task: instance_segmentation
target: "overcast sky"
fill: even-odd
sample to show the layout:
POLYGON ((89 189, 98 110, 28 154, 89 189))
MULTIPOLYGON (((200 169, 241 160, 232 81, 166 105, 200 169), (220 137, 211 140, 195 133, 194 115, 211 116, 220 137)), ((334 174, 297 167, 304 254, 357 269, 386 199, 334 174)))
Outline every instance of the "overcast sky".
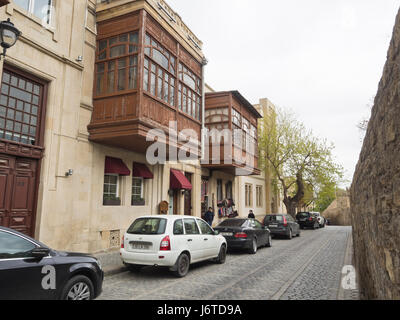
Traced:
POLYGON ((238 90, 253 104, 258 103, 259 99, 265 97, 271 100, 276 106, 291 109, 308 128, 312 129, 315 135, 334 143, 336 147, 334 154, 337 161, 346 169, 346 178, 351 182, 362 146, 362 135, 356 124, 364 118, 369 118, 370 112, 368 105, 372 105, 383 70, 397 12, 400 6, 400 0, 204 0, 166 0, 182 18, 187 25, 204 43, 203 49, 209 62, 206 71, 206 82, 217 91, 228 90, 238 90))

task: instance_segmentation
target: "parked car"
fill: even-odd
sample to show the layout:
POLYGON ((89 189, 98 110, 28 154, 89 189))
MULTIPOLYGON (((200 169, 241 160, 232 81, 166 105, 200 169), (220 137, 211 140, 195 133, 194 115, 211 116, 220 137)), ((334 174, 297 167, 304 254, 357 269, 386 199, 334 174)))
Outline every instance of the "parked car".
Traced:
POLYGON ((325 228, 326 224, 326 221, 324 217, 323 218, 319 212, 311 212, 316 216, 317 216, 318 221, 320 229, 321 228, 325 228))
POLYGON ((311 212, 300 212, 296 215, 296 219, 302 229, 306 228, 310 228, 314 229, 314 230, 319 228, 319 222, 317 216, 315 215, 311 212))
POLYGON ((0 227, 0 300, 54 300, 58 299, 67 300, 87 300, 94 299, 101 294, 104 275, 98 259, 85 254, 56 251, 37 241, 23 234, 8 228, 0 227))
POLYGON ((266 215, 263 222, 263 226, 267 226, 273 236, 284 236, 291 240, 295 236, 299 237, 301 233, 300 226, 290 215, 286 214, 272 214, 270 215, 266 215))
POLYGON ((206 260, 213 260, 221 264, 225 263, 226 258, 227 244, 225 238, 216 232, 202 219, 189 216, 163 216, 146 216, 136 219, 124 235, 120 251, 122 262, 132 271, 137 271, 146 266, 150 266, 169 267, 174 274, 179 277, 183 277, 187 275, 191 264, 206 260))
POLYGON ((259 247, 265 246, 270 247, 272 246, 272 239, 270 231, 268 228, 263 226, 258 220, 254 219, 246 219, 234 218, 225 220, 215 227, 215 230, 225 237, 228 244, 228 248, 246 249, 252 254, 256 254, 259 247))

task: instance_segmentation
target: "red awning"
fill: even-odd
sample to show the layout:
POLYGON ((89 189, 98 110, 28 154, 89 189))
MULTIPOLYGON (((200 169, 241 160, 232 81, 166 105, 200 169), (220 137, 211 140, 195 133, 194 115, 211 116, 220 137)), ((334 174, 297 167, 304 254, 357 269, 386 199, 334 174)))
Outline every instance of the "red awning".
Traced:
POLYGON ((182 172, 177 170, 171 169, 170 184, 170 189, 175 190, 192 190, 192 185, 182 172))
POLYGON ((117 174, 123 176, 129 176, 131 173, 127 166, 124 163, 121 159, 116 158, 106 157, 105 164, 105 174, 117 174))
POLYGON ((145 164, 137 163, 133 163, 133 172, 132 176, 146 179, 152 179, 154 178, 153 174, 148 168, 145 164))

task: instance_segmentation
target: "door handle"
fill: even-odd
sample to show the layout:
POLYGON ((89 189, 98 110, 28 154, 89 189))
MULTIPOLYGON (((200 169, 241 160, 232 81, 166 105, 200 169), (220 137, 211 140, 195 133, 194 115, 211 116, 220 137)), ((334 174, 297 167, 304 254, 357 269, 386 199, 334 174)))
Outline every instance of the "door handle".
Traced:
POLYGON ((189 239, 186 241, 191 242, 193 241, 193 239, 189 239))
POLYGON ((208 241, 210 239, 206 238, 205 237, 204 241, 208 241))

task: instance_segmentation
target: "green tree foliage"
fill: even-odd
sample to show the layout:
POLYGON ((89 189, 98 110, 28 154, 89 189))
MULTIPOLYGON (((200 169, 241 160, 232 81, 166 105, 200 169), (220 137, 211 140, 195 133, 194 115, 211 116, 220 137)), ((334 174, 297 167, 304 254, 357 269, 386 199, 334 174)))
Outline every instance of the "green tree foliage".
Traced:
POLYGON ((304 125, 297 120, 294 115, 281 109, 277 110, 264 118, 260 131, 259 141, 261 165, 264 168, 269 168, 277 178, 283 193, 283 201, 289 214, 295 216, 297 207, 304 204, 305 200, 310 201, 310 190, 312 190, 316 199, 319 199, 319 194, 332 184, 337 186, 343 175, 343 168, 334 162, 332 156, 333 144, 328 145, 327 140, 321 140, 313 136, 312 132, 306 129, 304 125))

